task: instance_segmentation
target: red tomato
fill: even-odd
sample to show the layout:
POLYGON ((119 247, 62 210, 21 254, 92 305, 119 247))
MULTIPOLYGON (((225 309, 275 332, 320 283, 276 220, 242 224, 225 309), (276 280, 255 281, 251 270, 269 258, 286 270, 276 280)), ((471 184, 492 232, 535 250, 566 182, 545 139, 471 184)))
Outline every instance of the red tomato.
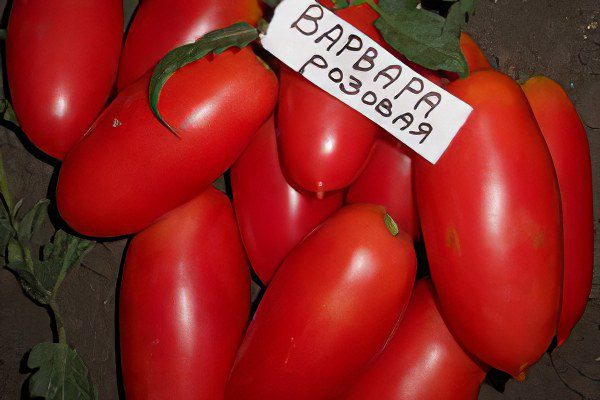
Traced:
POLYGON ((7 71, 12 103, 21 127, 33 144, 52 157, 62 159, 72 146, 81 139, 94 120, 104 107, 115 81, 123 33, 123 6, 121 0, 53 0, 14 0, 12 7, 8 28, 6 48, 7 71))
POLYGON ((394 237, 384 223, 385 212, 382 207, 373 205, 351 205, 340 210, 324 223, 291 252, 283 262, 261 302, 239 350, 226 391, 226 399, 264 400, 277 399, 332 399, 340 396, 371 359, 379 353, 392 333, 409 300, 416 273, 416 260, 411 238, 403 232, 394 237))
POLYGON ((558 83, 543 77, 534 77, 527 81, 523 87, 550 151, 557 173, 562 202, 564 239, 564 277, 561 313, 558 328, 558 346, 565 342, 573 328, 584 312, 591 288, 593 271, 593 253, 594 247, 592 177, 589 145, 584 127, 567 95, 558 83))
POLYGON ((453 82, 446 89, 474 107, 473 113, 436 166, 417 158, 415 180, 423 234, 432 276, 446 322, 459 341, 467 350, 487 364, 516 376, 521 374, 545 352, 554 335, 559 312, 562 281, 562 239, 560 197, 551 158, 522 90, 513 80, 498 72, 487 70, 473 73, 469 78, 453 82))
POLYGON ((225 385, 248 319, 250 304, 250 283, 248 267, 231 206, 227 197, 213 188, 209 188, 200 196, 169 214, 135 237, 128 248, 120 291, 119 309, 121 360, 125 391, 128 399, 202 399, 211 400, 223 398, 225 385))
POLYGON ((417 400, 456 400, 477 399, 479 388, 486 376, 486 370, 467 354, 463 350, 448 330, 437 307, 433 288, 429 280, 424 280, 417 283, 404 316, 396 332, 384 351, 359 380, 346 398, 358 400, 374 399, 397 400, 413 399, 417 400))
POLYGON ((375 144, 368 162, 364 170, 357 180, 350 187, 346 196, 346 202, 351 204, 356 203, 371 203, 383 206, 396 222, 400 228, 411 235, 414 241, 419 239, 420 229, 416 206, 416 199, 413 187, 412 160, 407 154, 406 147, 394 137, 385 133, 375 144))
POLYGON ((276 100, 277 86, 276 78, 253 53, 250 48, 237 51, 230 50, 218 56, 208 56, 177 71, 164 87, 158 106, 166 120, 178 129, 179 137, 168 130, 152 114, 148 101, 148 76, 124 90, 95 123, 88 135, 77 145, 65 160, 60 172, 57 193, 58 207, 61 215, 72 228, 85 235, 101 237, 124 235, 139 231, 167 212, 190 200, 233 164, 261 125, 272 111, 276 100))
POLYGON ((193 42, 209 32, 217 29, 224 28, 237 22, 243 21, 253 24, 259 20, 262 14, 257 0, 178 0, 174 2, 170 0, 144 0, 139 7, 127 34, 120 65, 118 81, 119 90, 124 88, 139 78, 158 63, 163 56, 173 49, 182 45, 193 42))
MULTIPOLYGON (((368 158, 373 143, 381 128, 361 114, 311 83, 299 74, 284 66, 281 72, 280 80, 281 84, 279 99, 278 116, 279 139, 283 164, 289 178, 302 188, 309 191, 321 193, 345 188, 357 177, 368 158)), ((373 24, 379 15, 367 5, 362 5, 338 11, 338 15, 381 44, 383 40, 373 24)), ((331 4, 324 1, 325 5, 331 4)))
POLYGON ((263 283, 268 284, 275 271, 283 259, 302 239, 331 214, 342 206, 342 193, 336 193, 321 200, 298 191, 289 185, 281 170, 279 162, 274 121, 271 117, 259 131, 249 146, 231 169, 231 181, 233 192, 234 206, 244 244, 254 270, 263 283))

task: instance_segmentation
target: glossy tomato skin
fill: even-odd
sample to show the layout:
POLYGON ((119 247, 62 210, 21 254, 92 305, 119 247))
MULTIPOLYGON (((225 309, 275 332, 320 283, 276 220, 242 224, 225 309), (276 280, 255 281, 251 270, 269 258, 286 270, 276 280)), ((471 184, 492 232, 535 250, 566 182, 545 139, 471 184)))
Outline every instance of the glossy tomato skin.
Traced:
POLYGON ((385 133, 374 145, 368 163, 359 177, 349 188, 346 195, 346 203, 352 204, 357 203, 371 203, 383 206, 392 217, 401 229, 408 233, 416 241, 420 236, 420 229, 416 205, 416 196, 413 185, 413 163, 404 145, 392 136, 385 133))
POLYGON ((241 345, 226 391, 226 399, 291 399, 332 399, 341 396, 370 360, 382 350, 408 303, 416 272, 416 261, 411 238, 402 232, 395 237, 387 230, 384 221, 385 210, 379 206, 362 204, 344 207, 319 227, 286 257, 266 291, 241 345))
POLYGON ((128 399, 222 399, 228 375, 249 317, 250 297, 250 282, 248 266, 230 203, 226 196, 210 187, 194 200, 175 210, 133 238, 127 252, 120 292, 119 309, 121 360, 125 391, 128 399))
MULTIPOLYGON (((283 164, 289 178, 301 188, 312 192, 321 193, 345 188, 358 176, 368 157, 373 143, 381 128, 360 113, 311 83, 298 73, 284 66, 281 71, 278 116, 279 140, 283 164)), ((378 16, 367 4, 338 11, 338 15, 381 44, 383 40, 373 25, 378 16)), ((322 2, 325 6, 329 6, 330 2, 322 2)))
POLYGON ((461 344, 473 355, 487 364, 516 376, 521 374, 545 352, 554 335, 559 314, 562 280, 562 238, 560 200, 555 172, 550 155, 524 95, 519 86, 508 77, 498 72, 488 70, 475 72, 465 79, 452 82, 446 89, 474 107, 473 113, 436 165, 416 158, 416 187, 422 230, 432 275, 445 320, 461 344))
POLYGON ((346 398, 350 400, 382 399, 391 400, 417 399, 422 400, 477 400, 479 388, 486 376, 486 369, 465 352, 450 333, 444 322, 437 306, 433 286, 429 280, 424 280, 417 283, 404 316, 396 332, 381 355, 358 380, 346 398))
POLYGON ((138 79, 157 64, 160 59, 173 49, 182 45, 193 42, 207 33, 243 21, 254 25, 260 18, 262 13, 257 0, 179 0, 175 1, 165 0, 144 0, 139 6, 127 34, 119 68, 118 87, 122 89, 138 79))
POLYGON ((534 77, 527 81, 523 87, 551 154, 557 174, 561 196, 563 217, 564 253, 564 277, 561 313, 557 333, 559 346, 565 341, 585 310, 592 283, 594 246, 592 177, 589 145, 584 127, 573 105, 565 92, 559 84, 545 77, 534 77))
POLYGON ((77 145, 65 160, 60 172, 57 193, 58 207, 61 215, 72 228, 85 235, 103 237, 124 235, 139 231, 167 212, 190 200, 233 164, 259 128, 272 111, 276 100, 277 84, 274 74, 259 61, 250 49, 237 51, 230 50, 220 55, 199 60, 176 72, 163 89, 158 106, 164 117, 178 132, 178 137, 162 125, 151 112, 148 101, 148 76, 125 89, 95 123, 88 135, 77 145))
POLYGON ((15 0, 12 5, 6 42, 8 79, 12 103, 21 127, 31 142, 42 151, 55 158, 62 159, 72 146, 80 140, 106 103, 115 81, 123 33, 123 6, 121 0, 59 0, 55 1, 33 0, 15 0))
POLYGON ((314 196, 297 190, 288 183, 282 172, 279 161, 274 120, 272 116, 257 133, 253 140, 231 169, 231 182, 233 193, 233 202, 243 241, 253 269, 264 284, 268 284, 283 258, 308 234, 331 214, 342 206, 342 193, 335 193, 319 200, 314 196))

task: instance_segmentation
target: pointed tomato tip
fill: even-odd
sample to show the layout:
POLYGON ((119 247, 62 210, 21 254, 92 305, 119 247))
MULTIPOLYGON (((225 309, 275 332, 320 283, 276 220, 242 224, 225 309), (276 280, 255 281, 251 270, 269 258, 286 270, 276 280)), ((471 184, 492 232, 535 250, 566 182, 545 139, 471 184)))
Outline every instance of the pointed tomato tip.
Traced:
POLYGON ((527 371, 522 371, 514 378, 519 382, 524 382, 527 378, 527 371))

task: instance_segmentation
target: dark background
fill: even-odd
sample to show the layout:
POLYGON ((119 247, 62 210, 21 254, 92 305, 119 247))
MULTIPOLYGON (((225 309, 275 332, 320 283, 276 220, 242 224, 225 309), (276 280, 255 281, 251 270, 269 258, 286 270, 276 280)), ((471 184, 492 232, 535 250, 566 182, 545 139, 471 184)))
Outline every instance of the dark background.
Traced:
MULTIPOLYGON (((467 29, 480 44, 494 65, 520 82, 535 74, 544 74, 560 82, 574 102, 586 126, 591 149, 594 174, 594 190, 595 230, 600 226, 600 206, 598 192, 600 179, 600 0, 478 0, 478 9, 467 29)), ((115 349, 115 300, 116 286, 125 240, 98 244, 85 260, 84 266, 75 270, 64 282, 59 298, 69 341, 81 354, 89 369, 103 399, 118 399, 117 364, 115 349)), ((565 345, 551 356, 546 355, 531 370, 525 383, 509 382, 503 395, 488 385, 482 387, 480 399, 600 399, 600 296, 599 247, 596 239, 594 284, 585 315, 565 345)), ((34 344, 51 340, 50 320, 45 310, 35 305, 23 295, 14 276, 6 270, 0 269, 0 399, 19 399, 22 384, 27 376, 22 357, 34 344)), ((47 196, 54 169, 31 155, 12 132, 0 127, 0 146, 13 196, 25 198, 26 207, 47 196)), ((39 239, 41 244, 52 231, 49 225, 39 239)), ((4 9, 7 0, 0 0, 0 10, 4 9)), ((134 0, 123 0, 131 5, 134 0)))

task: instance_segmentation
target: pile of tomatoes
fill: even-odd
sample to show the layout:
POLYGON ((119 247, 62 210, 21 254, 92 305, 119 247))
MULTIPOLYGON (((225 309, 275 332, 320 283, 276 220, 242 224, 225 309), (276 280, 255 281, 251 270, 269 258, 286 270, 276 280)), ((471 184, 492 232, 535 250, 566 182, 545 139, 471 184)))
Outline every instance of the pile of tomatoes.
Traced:
MULTIPOLYGON (((158 105, 174 134, 152 113, 147 94, 153 67, 169 50, 241 20, 255 25, 263 11, 257 0, 143 0, 123 42, 122 0, 14 1, 7 32, 7 65, 11 96, 21 127, 35 146, 61 161, 56 197, 58 210, 68 225, 83 235, 100 238, 132 235, 123 269, 118 312, 122 375, 128 399, 474 399, 490 367, 521 380, 556 338, 561 346, 583 313, 591 286, 593 241, 590 155, 585 131, 570 100, 556 82, 536 76, 522 86, 491 67, 477 45, 464 34, 460 43, 471 72, 467 78, 413 67, 473 107, 474 111, 437 165, 426 162, 365 117, 311 84, 297 73, 271 60, 271 68, 249 47, 209 55, 178 70, 165 85, 158 105), (250 304, 251 270, 262 286, 260 298, 250 304), (229 197, 210 185, 227 170, 229 197)), ((337 14, 387 47, 373 24, 378 15, 366 4, 341 10, 337 14)))

